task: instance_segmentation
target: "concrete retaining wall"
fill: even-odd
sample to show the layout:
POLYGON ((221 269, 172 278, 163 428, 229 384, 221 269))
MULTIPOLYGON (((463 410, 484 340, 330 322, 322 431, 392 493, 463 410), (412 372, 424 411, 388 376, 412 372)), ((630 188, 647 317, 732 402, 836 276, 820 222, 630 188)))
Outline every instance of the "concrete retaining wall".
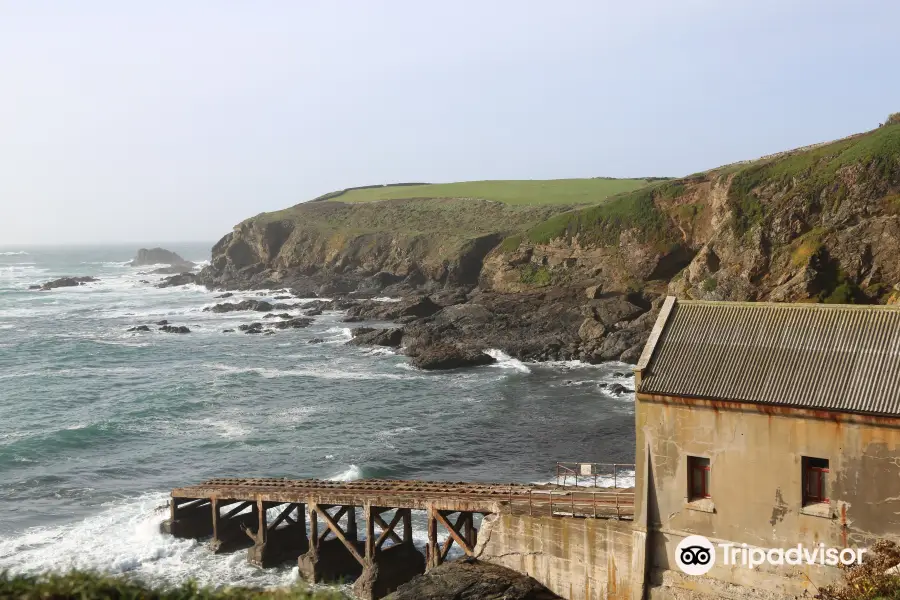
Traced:
MULTIPOLYGON (((633 531, 631 522, 601 519, 556 517, 533 517, 504 514, 484 517, 475 554, 480 559, 507 567, 529 575, 554 592, 570 600, 632 599, 632 587, 633 531)), ((640 571, 639 580, 643 581, 643 564, 635 568, 640 571)))

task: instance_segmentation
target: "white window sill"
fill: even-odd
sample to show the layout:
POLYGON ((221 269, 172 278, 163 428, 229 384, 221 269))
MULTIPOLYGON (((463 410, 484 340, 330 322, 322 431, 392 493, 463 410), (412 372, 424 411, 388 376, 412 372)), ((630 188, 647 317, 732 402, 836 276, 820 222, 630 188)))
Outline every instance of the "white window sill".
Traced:
POLYGON ((691 501, 686 501, 685 506, 686 509, 702 512, 711 513, 715 513, 716 511, 713 501, 709 498, 704 498, 691 501))
POLYGON ((823 518, 832 519, 833 517, 832 504, 825 502, 818 503, 808 504, 801 507, 800 512, 801 514, 823 518))

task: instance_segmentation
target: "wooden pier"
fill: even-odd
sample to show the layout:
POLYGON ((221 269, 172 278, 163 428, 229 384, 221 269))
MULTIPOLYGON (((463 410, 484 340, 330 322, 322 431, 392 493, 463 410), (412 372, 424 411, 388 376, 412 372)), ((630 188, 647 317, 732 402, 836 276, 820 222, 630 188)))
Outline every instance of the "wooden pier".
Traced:
POLYGON ((576 518, 632 519, 634 502, 633 489, 569 486, 438 482, 391 480, 362 480, 347 482, 316 480, 260 479, 215 479, 193 486, 178 488, 171 493, 170 518, 161 525, 162 532, 185 538, 211 537, 210 548, 216 553, 248 549, 248 561, 263 568, 297 560, 301 576, 310 582, 356 581, 354 592, 362 598, 381 598, 416 575, 444 562, 454 544, 467 556, 474 556, 478 537, 475 515, 505 513, 576 518), (428 543, 425 557, 413 545, 412 510, 426 511, 428 543), (364 521, 365 535, 360 538, 358 518, 364 521), (438 531, 446 531, 446 540, 439 544, 438 531))

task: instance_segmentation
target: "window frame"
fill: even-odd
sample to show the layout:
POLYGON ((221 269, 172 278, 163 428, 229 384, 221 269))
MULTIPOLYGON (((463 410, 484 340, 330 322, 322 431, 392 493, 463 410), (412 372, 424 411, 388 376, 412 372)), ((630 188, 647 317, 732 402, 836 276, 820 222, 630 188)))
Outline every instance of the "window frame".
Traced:
POLYGON ((711 463, 709 458, 697 456, 688 456, 688 492, 687 497, 689 502, 704 500, 712 499, 710 488, 711 476, 711 463), (700 484, 700 494, 695 494, 695 481, 700 484), (704 473, 697 481, 697 472, 704 473))
POLYGON ((809 456, 802 456, 802 506, 831 503, 828 494, 828 475, 830 472, 830 461, 827 459, 809 456), (810 485, 814 478, 818 484, 818 489, 815 494, 810 492, 810 485), (813 478, 810 474, 814 474, 813 478), (816 464, 811 464, 815 461, 816 464))

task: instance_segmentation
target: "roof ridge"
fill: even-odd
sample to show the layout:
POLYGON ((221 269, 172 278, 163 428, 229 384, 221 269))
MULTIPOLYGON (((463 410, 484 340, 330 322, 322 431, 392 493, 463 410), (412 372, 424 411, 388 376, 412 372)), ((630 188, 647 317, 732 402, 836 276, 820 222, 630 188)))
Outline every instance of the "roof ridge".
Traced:
POLYGON ((755 302, 751 301, 701 300, 687 300, 678 298, 675 303, 682 305, 735 307, 750 307, 760 309, 766 308, 789 309, 839 310, 857 310, 864 311, 868 310, 879 311, 900 311, 900 305, 858 304, 828 304, 811 302, 807 303, 798 302, 792 303, 767 301, 755 302))

